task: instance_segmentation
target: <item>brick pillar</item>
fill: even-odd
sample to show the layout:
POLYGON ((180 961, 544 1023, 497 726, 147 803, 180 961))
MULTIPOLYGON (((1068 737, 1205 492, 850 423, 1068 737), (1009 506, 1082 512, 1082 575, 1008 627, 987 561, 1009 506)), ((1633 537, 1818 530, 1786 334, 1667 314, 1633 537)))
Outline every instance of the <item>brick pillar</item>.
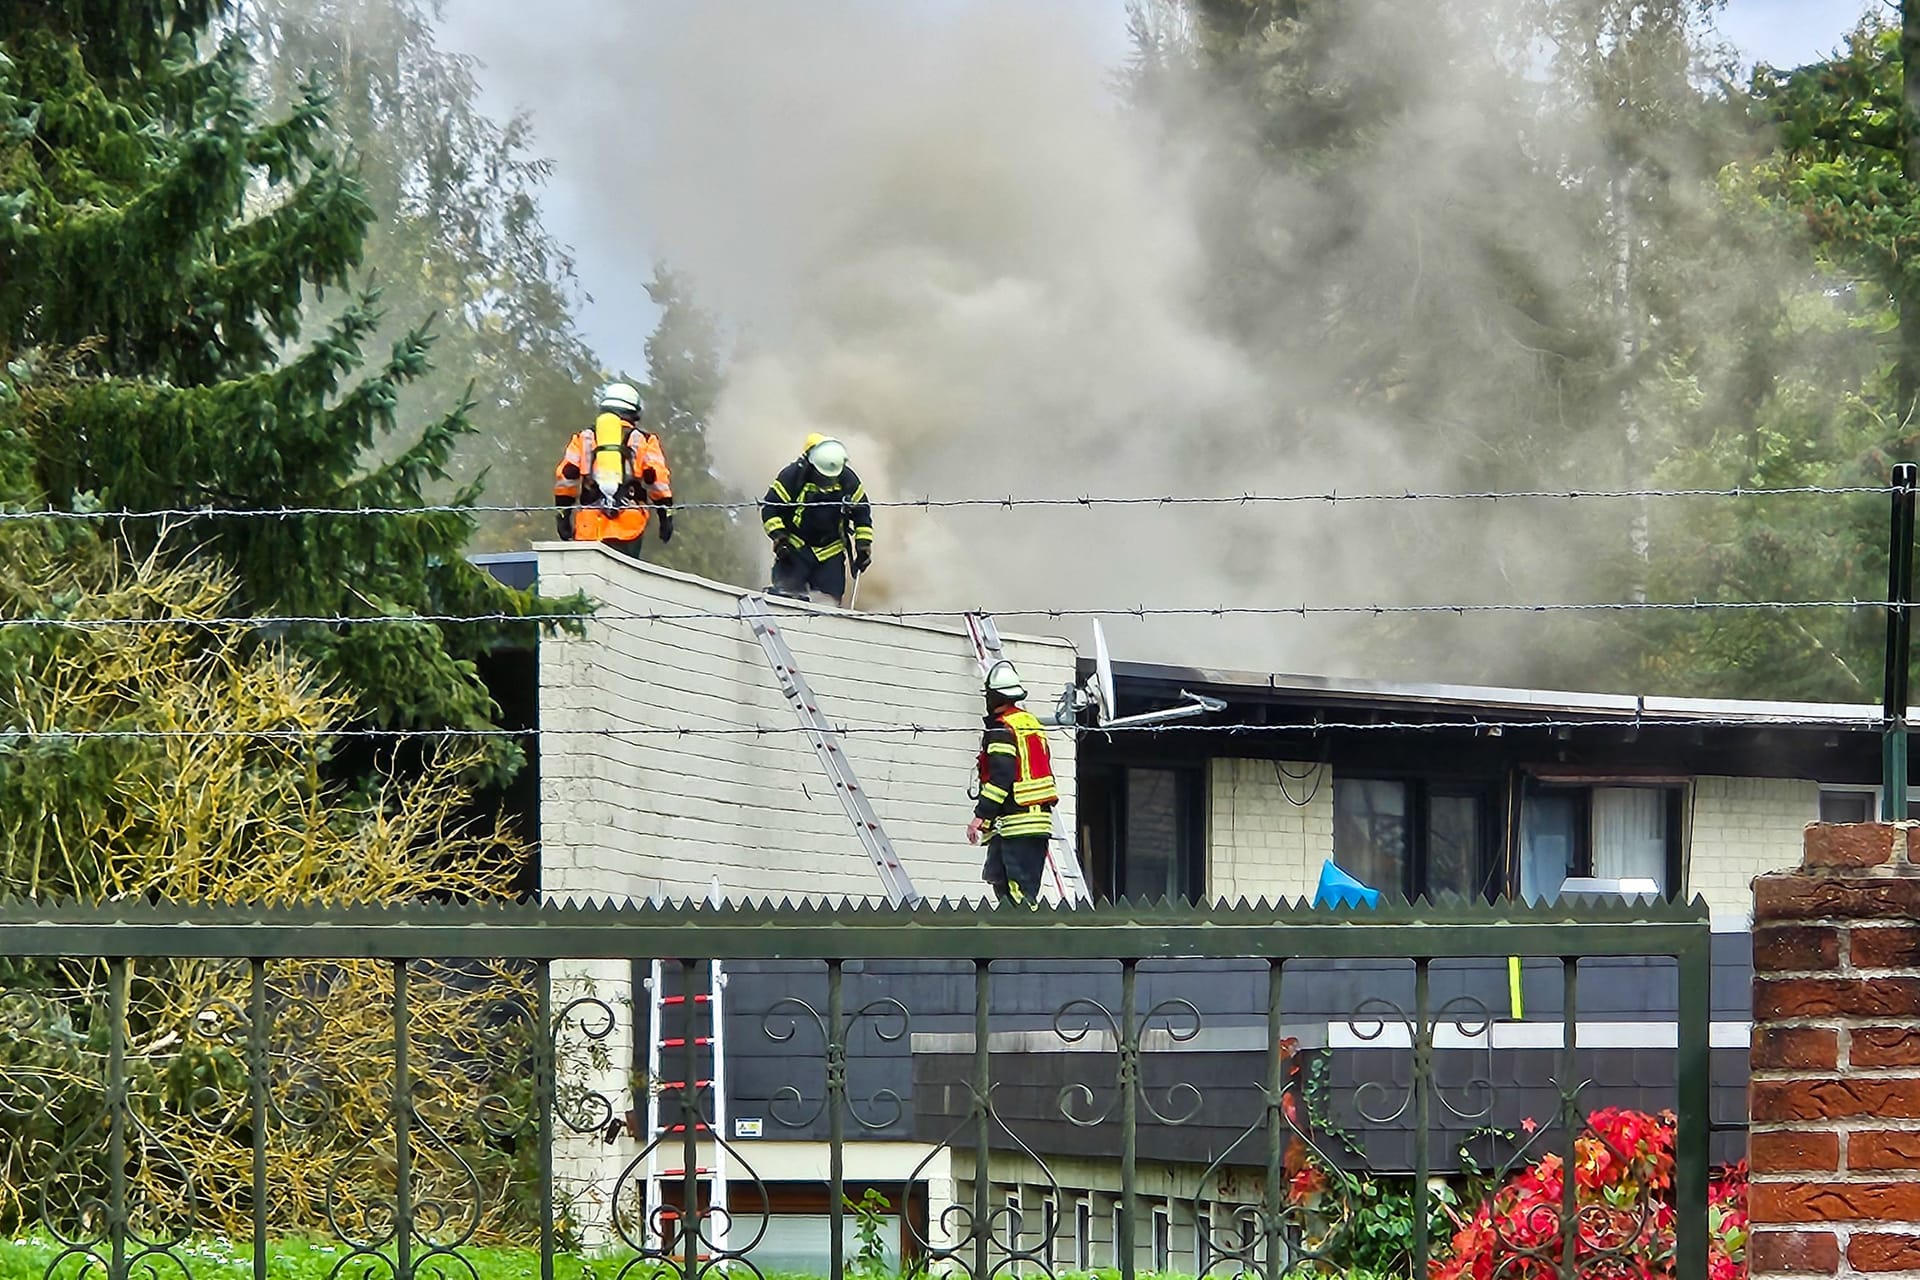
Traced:
POLYGON ((1920 838, 1910 848, 1907 824, 1815 825, 1807 828, 1802 867, 1755 881, 1752 1077, 1749 1094, 1751 1183, 1749 1263, 1752 1276, 1920 1274, 1920 863, 1920 838))

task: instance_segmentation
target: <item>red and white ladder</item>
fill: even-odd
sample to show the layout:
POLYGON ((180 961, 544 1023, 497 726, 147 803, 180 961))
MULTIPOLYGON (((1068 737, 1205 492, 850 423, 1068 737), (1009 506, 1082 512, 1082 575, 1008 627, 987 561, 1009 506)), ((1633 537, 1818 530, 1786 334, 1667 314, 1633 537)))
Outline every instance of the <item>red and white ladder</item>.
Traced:
POLYGON ((663 1247, 672 1247, 675 1239, 665 1228, 682 1213, 699 1222, 701 1203, 682 1204, 677 1211, 662 1211, 662 1186, 670 1182, 686 1185, 684 1138, 688 1124, 694 1125, 697 1145, 705 1162, 693 1168, 696 1188, 703 1188, 713 1230, 707 1242, 717 1254, 727 1250, 729 1167, 727 1147, 718 1138, 726 1133, 727 1113, 724 1040, 726 975, 719 959, 709 960, 707 991, 666 991, 666 964, 655 958, 647 982, 649 1015, 646 1090, 647 1161, 645 1183, 645 1203, 649 1229, 660 1228, 663 1247), (670 1121, 662 1112, 662 1097, 671 1091, 681 1100, 678 1118, 670 1121), (698 1100, 704 1090, 712 1099, 710 1122, 702 1119, 698 1100), (677 1034, 668 1035, 667 1018, 675 1016, 677 1034), (701 1063, 707 1067, 707 1078, 698 1078, 701 1063), (704 1007, 706 1034, 700 1034, 704 1007), (696 1069, 688 1071, 690 1057, 696 1069))

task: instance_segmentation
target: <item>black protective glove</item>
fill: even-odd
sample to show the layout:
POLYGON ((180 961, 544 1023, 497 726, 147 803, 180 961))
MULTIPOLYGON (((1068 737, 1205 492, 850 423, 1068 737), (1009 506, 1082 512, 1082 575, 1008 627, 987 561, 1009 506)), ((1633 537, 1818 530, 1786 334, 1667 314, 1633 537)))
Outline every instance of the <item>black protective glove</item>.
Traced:
POLYGON ((776 564, 783 566, 790 564, 794 557, 794 546, 790 541, 783 537, 776 540, 773 545, 773 553, 776 564))
POLYGON ((657 476, 655 469, 651 467, 646 467, 641 473, 639 479, 642 484, 649 485, 653 484, 656 480, 657 476))
POLYGON ((663 545, 668 543, 672 540, 674 529, 674 517, 671 509, 663 506, 659 511, 659 540, 663 545))
POLYGON ((556 527, 558 537, 563 540, 573 540, 574 534, 575 508, 571 504, 557 505, 556 514, 556 527))
POLYGON ((865 574, 872 564, 871 545, 862 543, 858 546, 853 559, 853 568, 856 573, 865 574))

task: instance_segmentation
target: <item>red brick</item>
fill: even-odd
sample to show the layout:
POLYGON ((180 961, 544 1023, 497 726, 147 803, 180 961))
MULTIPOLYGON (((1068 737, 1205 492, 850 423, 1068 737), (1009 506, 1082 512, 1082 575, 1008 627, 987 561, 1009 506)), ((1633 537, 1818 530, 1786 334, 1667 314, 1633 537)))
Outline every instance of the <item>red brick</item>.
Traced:
POLYGON ((1831 1028, 1758 1026, 1753 1028, 1750 1065, 1753 1070, 1786 1069, 1831 1070, 1838 1064, 1837 1032, 1831 1028))
POLYGON ((1920 1017, 1920 978, 1902 977, 1871 978, 1756 978, 1753 988, 1753 1016, 1758 1022, 1803 1017, 1920 1017))
POLYGON ((1756 1080, 1750 1084, 1750 1118, 1756 1122, 1772 1122, 1873 1117, 1897 1119, 1920 1119, 1920 1078, 1853 1077, 1836 1079, 1756 1080))
POLYGON ((1749 1139, 1749 1157, 1753 1171, 1761 1173, 1816 1171, 1831 1172, 1839 1168, 1839 1135, 1834 1132, 1799 1130, 1752 1133, 1749 1139))
POLYGON ((1837 967, 1839 952, 1839 931, 1831 926, 1803 925, 1761 927, 1753 932, 1753 964, 1755 972, 1763 974, 1786 971, 1829 970, 1837 967))
POLYGON ((1851 957, 1853 965, 1869 968, 1902 968, 1920 966, 1920 928, 1894 925, 1881 927, 1858 927, 1850 930, 1851 957))
POLYGON ((1793 1231, 1755 1230, 1749 1238, 1747 1257, 1753 1276, 1765 1273, 1836 1274, 1839 1267, 1839 1247, 1834 1233, 1823 1231, 1793 1231))
POLYGON ((1824 824, 1808 826, 1804 839, 1804 865, 1810 868, 1821 867, 1860 868, 1884 865, 1893 859, 1897 842, 1902 833, 1899 828, 1884 823, 1824 824))
POLYGON ((1786 873, 1756 877, 1754 918, 1759 922, 1832 918, 1847 919, 1920 918, 1920 876, 1872 877, 1786 873))
POLYGON ((1750 1220, 1763 1223, 1897 1222, 1920 1221, 1920 1181, 1906 1182, 1754 1182, 1750 1189, 1750 1220))
POLYGON ((1865 1233, 1854 1235, 1849 1242, 1847 1252, 1848 1262, 1857 1270, 1870 1272, 1897 1271, 1920 1269, 1920 1236, 1888 1233, 1865 1233))
POLYGON ((1857 1170, 1920 1170, 1920 1132, 1902 1131, 1860 1131, 1848 1136, 1848 1167, 1857 1170))
POLYGON ((1849 1060, 1853 1067, 1903 1067, 1920 1066, 1920 1028, 1904 1027, 1858 1027, 1851 1030, 1849 1060))

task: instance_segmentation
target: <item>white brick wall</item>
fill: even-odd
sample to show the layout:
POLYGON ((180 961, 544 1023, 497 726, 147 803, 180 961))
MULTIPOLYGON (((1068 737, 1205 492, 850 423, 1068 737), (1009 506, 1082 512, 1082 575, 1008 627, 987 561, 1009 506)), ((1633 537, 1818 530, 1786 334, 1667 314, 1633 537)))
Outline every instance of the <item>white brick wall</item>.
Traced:
POLYGON ((1210 769, 1210 821, 1207 894, 1214 899, 1310 897, 1317 885, 1321 864, 1333 851, 1333 804, 1330 766, 1304 763, 1225 758, 1213 760, 1210 769))
MULTIPOLYGON (((785 699, 747 626, 733 616, 741 593, 691 576, 633 562, 593 544, 550 543, 538 546, 540 587, 549 596, 584 591, 611 612, 724 613, 721 619, 590 622, 584 638, 542 638, 540 665, 542 887, 551 896, 704 897, 714 875, 728 897, 880 897, 882 886, 785 699), (778 727, 779 733, 602 738, 564 732, 598 728, 743 728, 778 727)), ((841 723, 977 725, 982 715, 978 669, 963 631, 775 603, 799 665, 829 718, 841 723)), ((844 749, 918 889, 929 898, 981 896, 981 852, 964 841, 978 736, 970 733, 929 733, 917 737, 847 734, 844 749)), ((1075 652, 1066 641, 1006 638, 1007 649, 1041 709, 1074 679, 1075 652)), ((1075 768, 1072 738, 1060 733, 1052 741, 1067 830, 1072 829, 1075 768)))
POLYGON ((1755 875, 1799 866, 1805 826, 1818 816, 1818 784, 1812 781, 1701 776, 1694 781, 1691 807, 1692 815, 1686 886, 1689 896, 1701 896, 1716 916, 1748 916, 1752 907, 1751 882, 1755 875))
POLYGON ((560 1101, 555 1123, 554 1176, 556 1203, 564 1207, 586 1248, 597 1249, 618 1244, 612 1225, 616 1187, 622 1198, 638 1202, 633 1178, 622 1184, 622 1174, 642 1151, 642 1145, 622 1135, 610 1144, 603 1139, 605 1125, 625 1115, 632 1102, 629 1066, 633 1061, 634 995, 627 961, 557 961, 552 968, 553 1009, 569 1011, 556 1036, 556 1067, 560 1101))

